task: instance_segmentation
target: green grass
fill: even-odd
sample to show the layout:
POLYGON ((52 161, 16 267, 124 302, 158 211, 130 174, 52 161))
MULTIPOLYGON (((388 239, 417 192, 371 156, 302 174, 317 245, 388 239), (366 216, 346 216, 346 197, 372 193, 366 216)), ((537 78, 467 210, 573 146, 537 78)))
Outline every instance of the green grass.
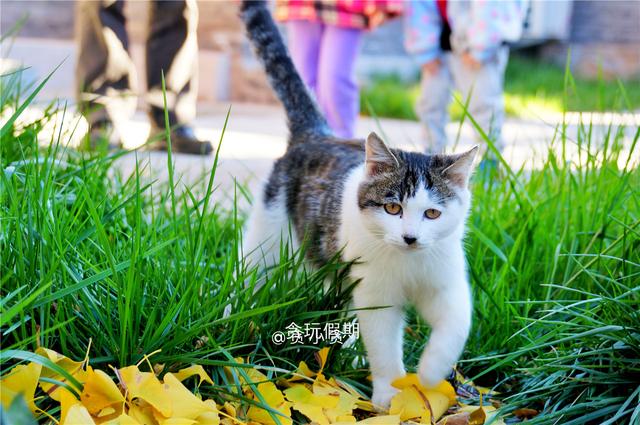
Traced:
MULTIPOLYGON (((121 154, 85 153, 63 148, 67 140, 55 138, 49 148, 36 148, 37 122, 24 128, 10 121, 0 131, 0 294, 3 374, 17 360, 7 360, 9 350, 33 350, 40 344, 81 359, 89 346, 93 365, 126 366, 159 349, 151 360, 172 370, 189 363, 204 364, 221 386, 201 386, 201 392, 218 398, 233 389, 222 369, 236 355, 248 358, 251 365, 292 371, 302 359, 311 363, 316 346, 276 346, 270 335, 292 323, 345 321, 348 297, 340 295, 336 287, 349 284, 343 278, 346 266, 334 261, 316 272, 305 269, 301 254, 282 247, 284 260, 267 277, 262 270, 245 268, 237 256, 240 230, 245 212, 237 210, 217 188, 215 167, 194 186, 186 188, 173 173, 170 155, 167 164, 172 182, 149 180, 141 164, 132 175, 122 175, 114 164, 121 154), (326 276, 337 284, 327 295, 321 291, 326 276), (222 311, 229 302, 233 307, 231 316, 225 318, 222 311), (265 284, 253 295, 255 283, 265 284)), ((631 151, 621 155, 622 132, 612 132, 599 141, 586 126, 573 142, 560 128, 553 143, 563 147, 575 143, 586 155, 576 164, 550 151, 542 170, 528 171, 503 168, 497 174, 478 172, 474 178, 474 207, 469 219, 468 260, 474 295, 474 328, 460 365, 465 373, 485 385, 494 386, 504 394, 507 411, 522 405, 542 410, 537 423, 603 423, 607 417, 624 424, 638 419, 640 372, 640 170, 629 165, 630 158, 638 158, 637 143, 640 133, 636 127, 631 151)), ((369 386, 361 345, 348 348, 334 347, 327 369, 366 390, 369 386)), ((406 339, 406 365, 414 369, 429 329, 412 314, 406 339)), ((29 104, 15 74, 1 77, 1 113, 29 104)), ((236 196, 245 196, 243 187, 237 187, 236 196)))
MULTIPOLYGON (((545 113, 555 113, 560 114, 564 111, 614 111, 635 110, 640 108, 640 80, 625 81, 623 92, 619 82, 615 80, 605 82, 602 78, 593 80, 575 77, 571 85, 565 85, 565 73, 562 68, 539 61, 512 55, 507 66, 504 91, 505 111, 507 115, 525 118, 536 118, 545 113), (565 86, 570 88, 565 97, 565 86)), ((361 111, 367 115, 370 105, 377 116, 417 120, 414 108, 420 94, 419 84, 417 80, 408 85, 393 76, 381 76, 374 79, 372 83, 363 87, 361 97, 361 111)), ((462 116, 463 112, 459 104, 452 102, 449 108, 451 118, 457 120, 462 116)))

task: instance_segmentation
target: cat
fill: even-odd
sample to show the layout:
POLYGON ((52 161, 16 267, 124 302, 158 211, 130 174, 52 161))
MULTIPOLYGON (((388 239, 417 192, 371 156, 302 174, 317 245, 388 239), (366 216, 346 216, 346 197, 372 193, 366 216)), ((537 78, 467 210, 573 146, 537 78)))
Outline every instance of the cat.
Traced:
POLYGON ((388 148, 381 138, 372 132, 365 140, 341 140, 334 136, 298 74, 267 8, 262 1, 244 1, 241 6, 241 17, 258 58, 262 61, 271 84, 286 111, 290 133, 286 153, 275 162, 273 169, 249 216, 242 243, 244 255, 248 264, 277 265, 282 240, 291 243, 296 250, 304 237, 307 259, 313 264, 323 264, 340 252, 344 261, 356 261, 350 271, 350 277, 358 282, 352 296, 373 380, 372 402, 381 409, 386 409, 397 390, 392 386, 392 380, 406 375, 403 359, 403 335, 406 305, 411 303, 432 328, 431 335, 418 364, 418 377, 425 386, 432 386, 444 378, 462 353, 471 325, 471 294, 467 276, 463 242, 465 222, 470 206, 469 178, 473 169, 477 147, 458 155, 428 155, 388 148))

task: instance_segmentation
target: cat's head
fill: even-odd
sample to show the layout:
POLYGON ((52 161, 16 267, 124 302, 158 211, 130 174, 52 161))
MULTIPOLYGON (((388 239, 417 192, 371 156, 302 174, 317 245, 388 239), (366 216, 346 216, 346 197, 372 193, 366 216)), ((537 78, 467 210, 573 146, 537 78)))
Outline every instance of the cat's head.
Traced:
POLYGON ((415 251, 433 246, 440 240, 462 229, 470 206, 470 193, 468 189, 468 183, 478 148, 475 147, 465 153, 454 155, 430 155, 389 149, 375 133, 371 133, 366 141, 365 175, 359 187, 358 196, 358 204, 364 224, 373 235, 386 243, 408 251, 415 251))

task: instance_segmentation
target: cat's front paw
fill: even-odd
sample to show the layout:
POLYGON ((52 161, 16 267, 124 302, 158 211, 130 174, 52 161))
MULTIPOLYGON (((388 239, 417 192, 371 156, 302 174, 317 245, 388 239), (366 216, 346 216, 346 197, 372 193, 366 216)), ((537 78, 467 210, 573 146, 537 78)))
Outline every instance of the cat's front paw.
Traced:
POLYGON ((422 385, 428 388, 436 385, 445 378, 445 374, 440 370, 429 365, 428 362, 421 361, 418 367, 418 374, 420 381, 422 385))
POLYGON ((377 412, 388 411, 392 398, 400 391, 389 384, 378 384, 377 386, 374 382, 374 386, 372 398, 372 402, 377 412))

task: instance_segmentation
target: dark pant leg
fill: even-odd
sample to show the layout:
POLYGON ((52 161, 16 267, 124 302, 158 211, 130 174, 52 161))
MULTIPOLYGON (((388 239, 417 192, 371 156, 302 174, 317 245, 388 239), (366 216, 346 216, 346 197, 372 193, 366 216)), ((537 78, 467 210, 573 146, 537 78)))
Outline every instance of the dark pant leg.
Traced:
POLYGON ((101 1, 77 1, 76 6, 76 36, 78 44, 78 52, 76 74, 79 107, 91 123, 108 119, 116 121, 120 118, 128 118, 135 110, 136 105, 135 90, 135 67, 128 53, 128 38, 126 33, 123 0, 103 0, 101 1))
POLYGON ((197 90, 197 58, 198 50, 196 33, 198 14, 195 0, 173 1, 164 1, 156 0, 151 3, 149 33, 146 48, 146 63, 149 112, 152 122, 159 127, 164 128, 164 115, 162 85, 162 71, 165 78, 167 103, 170 125, 183 124, 189 124, 195 117, 195 113, 197 90))

